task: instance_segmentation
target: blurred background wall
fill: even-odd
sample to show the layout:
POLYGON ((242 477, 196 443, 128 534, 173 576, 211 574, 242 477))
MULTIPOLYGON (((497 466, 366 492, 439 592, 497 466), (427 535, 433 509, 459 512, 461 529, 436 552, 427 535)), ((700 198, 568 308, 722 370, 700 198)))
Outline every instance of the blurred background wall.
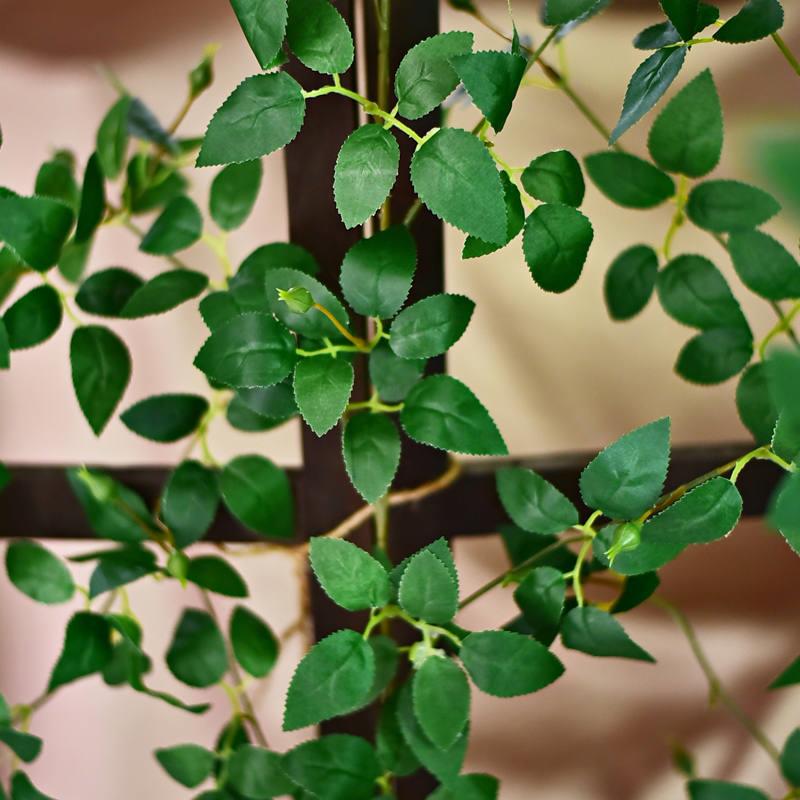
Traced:
MULTIPOLYGON (((732 382, 713 388, 690 386, 670 372, 679 349, 690 335, 652 303, 643 315, 623 326, 609 322, 602 300, 602 278, 609 263, 623 249, 638 242, 661 243, 669 211, 622 212, 588 186, 585 210, 595 226, 595 239, 581 282, 564 297, 544 294, 531 280, 517 245, 476 261, 460 262, 461 236, 447 229, 447 286, 479 301, 470 329, 452 352, 451 371, 470 385, 491 410, 515 455, 595 449, 639 424, 669 414, 676 443, 746 440, 734 408, 732 382)), ((683 640, 661 612, 640 610, 626 620, 633 637, 659 658, 657 666, 594 659, 559 649, 568 669, 566 677, 544 693, 511 702, 475 695, 476 718, 467 768, 500 773, 503 799, 666 800, 682 796, 681 782, 669 765, 669 740, 676 737, 696 753, 702 775, 752 781, 779 792, 775 769, 722 710, 707 710, 705 683, 683 640)), ((72 147, 83 162, 92 151, 95 126, 116 95, 97 71, 105 63, 164 119, 172 118, 184 95, 185 75, 208 42, 220 43, 215 86, 192 109, 183 131, 200 134, 213 111, 242 77, 258 69, 227 4, 221 0, 121 3, 0 0, 0 118, 5 140, 0 153, 0 184, 30 192, 38 166, 56 147, 72 147)), ((800 649, 798 561, 780 541, 755 523, 742 526, 731 539, 687 554, 665 571, 664 593, 686 608, 731 689, 780 742, 799 721, 796 692, 764 697, 763 688, 800 649), (713 590, 699 583, 713 569, 713 590)), ((197 719, 123 691, 108 691, 93 677, 71 687, 35 716, 32 730, 45 738, 47 747, 31 774, 44 791, 62 800, 90 800, 186 797, 161 772, 149 750, 186 740, 210 744, 226 713, 222 696, 212 718, 197 719)), ((11 373, 0 373, 0 459, 12 463, 172 464, 183 447, 157 445, 138 438, 114 419, 99 441, 90 434, 72 395, 67 357, 69 325, 43 347, 17 355, 11 373)), ((726 147, 718 175, 765 183, 755 148, 758 131, 800 131, 800 85, 769 39, 746 47, 702 46, 694 48, 678 87, 710 65, 726 112, 726 147)), ((627 44, 636 32, 659 17, 656 1, 624 3, 570 35, 559 55, 578 89, 607 124, 617 117, 626 82, 643 55, 627 44)), ((117 326, 131 347, 135 369, 123 405, 157 392, 203 390, 204 380, 190 363, 206 333, 195 308, 188 304, 167 315, 117 326)), ((2 581, 0 585, 0 691, 15 702, 38 695, 57 653, 68 610, 37 607, 2 581)), ((497 145, 506 159, 517 166, 546 151, 565 146, 581 157, 605 145, 558 91, 526 87, 497 145)), ((297 616, 297 586, 289 559, 277 555, 241 560, 254 602, 280 632, 297 616)), ((255 213, 231 242, 234 264, 261 243, 285 239, 287 227, 281 155, 266 158, 264 187, 255 213)), ((165 651, 180 607, 199 601, 191 593, 149 584, 133 588, 131 600, 147 631, 147 649, 157 656, 165 651)), ((240 435, 219 421, 212 430, 211 445, 220 460, 239 452, 261 452, 288 466, 300 462, 298 429, 291 425, 263 435, 240 435)), ((769 306, 745 291, 711 237, 684 227, 676 243, 677 250, 705 253, 725 271, 758 337, 773 325, 769 306)), ((279 732, 283 693, 303 643, 295 636, 274 676, 256 695, 271 744, 281 750, 299 739, 279 732)), ((163 264, 138 252, 130 234, 119 228, 100 236, 89 268, 124 265, 143 275, 154 275, 163 264)), ((467 592, 501 570, 506 562, 495 538, 458 543, 457 556, 467 592)), ((490 626, 511 613, 510 596, 497 590, 463 616, 466 627, 490 626)), ((464 16, 443 6, 443 29, 474 29, 477 49, 502 48, 503 42, 464 16)), ((786 214, 766 229, 792 247, 796 244, 796 217, 786 214)), ((785 39, 800 48, 800 6, 787 0, 785 39)), ((532 4, 516 4, 519 30, 539 38, 532 4)), ((507 29, 506 2, 483 0, 478 4, 497 25, 507 29)), ((184 256, 194 266, 215 270, 212 258, 199 244, 184 256)), ((193 695, 160 668, 153 682, 188 698, 193 695)), ((643 153, 647 119, 626 136, 626 147, 643 153)), ((476 112, 456 104, 450 122, 471 127, 476 112)), ((204 203, 212 173, 199 170, 193 192, 204 203)), ((418 0, 395 0, 413 9, 418 0)))

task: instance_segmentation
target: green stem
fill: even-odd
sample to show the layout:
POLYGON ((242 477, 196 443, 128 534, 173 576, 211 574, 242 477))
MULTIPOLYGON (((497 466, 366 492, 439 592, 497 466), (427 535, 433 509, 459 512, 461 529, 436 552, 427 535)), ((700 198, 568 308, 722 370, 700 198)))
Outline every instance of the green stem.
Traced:
POLYGON ((359 350, 365 352, 369 352, 370 348, 367 342, 351 333, 336 317, 333 313, 328 310, 325 306, 315 302, 312 307, 322 313, 341 334, 359 350))
POLYGON ((368 410, 373 413, 396 413, 401 411, 404 407, 404 403, 392 404, 386 404, 380 401, 377 393, 373 393, 369 400, 350 403, 347 406, 347 412, 364 410, 368 410))
POLYGON ((679 182, 677 191, 675 197, 676 209, 663 243, 662 250, 665 260, 669 261, 671 254, 671 246, 675 235, 685 221, 685 206, 688 199, 687 188, 688 190, 688 180, 685 176, 681 176, 679 182))
POLYGON ((761 341, 758 346, 759 359, 763 360, 766 356, 766 349, 772 340, 782 333, 786 333, 797 343, 796 334, 791 326, 794 319, 800 312, 800 301, 796 301, 788 312, 784 312, 776 302, 772 304, 779 318, 778 322, 766 335, 761 341))
POLYGON ((311 351, 298 348, 295 351, 298 356, 305 357, 313 357, 325 355, 330 355, 334 357, 341 352, 359 353, 364 351, 359 347, 348 345, 336 345, 330 344, 323 348, 311 351))
POLYGON ((800 76, 800 62, 796 56, 792 52, 782 37, 777 32, 772 34, 772 38, 778 48, 786 60, 795 72, 800 76))

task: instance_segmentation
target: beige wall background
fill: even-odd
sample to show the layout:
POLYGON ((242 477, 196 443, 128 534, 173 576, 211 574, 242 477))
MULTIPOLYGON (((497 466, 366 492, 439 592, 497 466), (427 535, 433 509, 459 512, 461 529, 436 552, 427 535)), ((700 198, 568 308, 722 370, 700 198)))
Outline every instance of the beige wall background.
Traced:
MULTIPOLYGON (((669 221, 667 209, 622 213, 588 186, 585 208, 595 227, 595 241, 579 285, 562 297, 545 294, 532 283, 517 244, 480 260, 460 263, 461 236, 447 231, 447 286, 479 301, 470 330, 452 352, 451 368, 489 406, 515 455, 599 448, 625 431, 659 416, 671 415, 676 443, 746 439, 733 405, 733 383, 714 388, 693 387, 671 374, 671 366, 690 332, 667 319, 654 302, 641 317, 624 325, 610 323, 602 303, 602 276, 615 255, 635 242, 660 243, 669 221)), ((643 609, 625 619, 631 634, 660 660, 656 666, 593 659, 556 647, 568 674, 545 693, 511 702, 474 695, 476 719, 467 768, 500 773, 503 799, 669 800, 682 796, 681 782, 669 766, 669 740, 675 736, 694 750, 703 775, 752 781, 780 792, 775 769, 721 710, 706 710, 703 677, 668 619, 643 609)), ((212 1, 108 4, 0 1, 0 112, 5 140, 0 153, 0 184, 30 191, 38 165, 56 146, 73 146, 82 161, 91 153, 95 125, 115 95, 96 71, 104 61, 163 118, 171 118, 184 93, 184 75, 209 40, 220 43, 215 87, 192 109, 184 130, 197 133, 234 85, 257 69, 226 3, 212 1)), ((750 523, 725 542, 688 553, 666 571, 664 594, 685 605, 726 682, 779 742, 799 723, 796 691, 766 697, 762 689, 799 650, 797 561, 780 540, 750 523), (712 572, 713 591, 702 582, 712 572)), ((182 741, 211 743, 227 712, 224 696, 216 697, 213 714, 199 720, 122 690, 108 691, 92 677, 63 692, 34 718, 33 731, 46 739, 44 754, 30 772, 42 789, 60 800, 130 800, 147 795, 168 800, 188 796, 162 775, 149 750, 182 741)), ((43 347, 15 355, 12 372, 0 374, 0 458, 11 463, 171 464, 183 447, 155 445, 138 438, 114 420, 100 439, 93 438, 72 397, 67 358, 69 325, 43 347)), ((726 109, 727 141, 719 176, 752 179, 747 139, 754 121, 798 117, 799 84, 769 40, 745 47, 705 46, 694 48, 678 86, 711 65, 726 109)), ((576 86, 608 124, 616 117, 626 80, 643 56, 625 43, 656 16, 651 12, 604 15, 568 38, 562 53, 576 86)), ((205 389, 190 361, 206 334, 195 308, 187 305, 168 315, 116 326, 131 347, 135 371, 123 405, 157 392, 205 389)), ((14 702, 33 698, 45 684, 69 610, 38 607, 2 582, 0 586, 0 690, 14 702)), ((497 144, 506 159, 517 166, 550 149, 566 147, 583 156, 604 144, 559 92, 528 87, 497 144)), ((276 555, 241 560, 253 602, 280 632, 296 617, 298 588, 289 558, 276 555)), ((281 156, 266 158, 264 188, 254 215, 231 243, 235 263, 261 243, 285 239, 287 226, 281 156)), ((191 591, 149 584, 134 587, 130 598, 147 631, 146 647, 156 659, 165 652, 180 606, 199 602, 191 591)), ((212 430, 211 447, 221 460, 237 452, 261 452, 288 466, 300 463, 297 426, 259 435, 238 434, 219 421, 212 430)), ((255 695, 272 746, 282 750, 299 739, 279 732, 282 697, 303 642, 295 636, 271 679, 255 695)), ((773 324, 769 307, 743 290, 713 240, 685 227, 675 248, 708 254, 727 274, 758 336, 773 324)), ((107 231, 94 250, 91 269, 119 264, 152 276, 163 264, 139 253, 131 236, 122 229, 107 231)), ((456 550, 466 592, 505 567, 496 539, 460 541, 456 550)), ((509 595, 497 591, 463 615, 466 627, 492 626, 513 612, 509 595)), ((163 668, 157 668, 151 682, 191 700, 199 694, 178 685, 163 668)), ((800 46, 800 7, 787 0, 787 38, 800 46)), ((786 215, 766 229, 792 246, 797 239, 786 215)), ((184 255, 192 265, 214 271, 213 258, 199 245, 184 255)), ((531 8, 520 3, 516 20, 523 31, 538 35, 531 8)), ((472 28, 469 19, 443 7, 443 28, 472 28)), ((626 146, 643 153, 647 121, 627 136, 626 146)), ((198 170, 193 194, 204 202, 212 173, 198 170)), ((485 3, 487 15, 506 28, 505 3, 485 3)), ((483 29, 475 29, 477 48, 496 48, 503 44, 483 29)), ((471 126, 475 112, 457 106, 452 124, 471 126)), ((86 547, 77 543, 63 546, 66 554, 86 547)))

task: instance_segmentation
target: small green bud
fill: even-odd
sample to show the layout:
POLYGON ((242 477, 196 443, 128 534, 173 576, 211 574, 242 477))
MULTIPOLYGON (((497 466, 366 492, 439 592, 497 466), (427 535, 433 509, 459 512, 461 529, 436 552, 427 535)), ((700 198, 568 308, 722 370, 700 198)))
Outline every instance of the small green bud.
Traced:
POLYGON ((287 290, 277 289, 279 300, 285 303, 292 312, 300 314, 304 314, 310 310, 314 305, 314 300, 310 292, 305 287, 293 287, 287 290))
POLYGON ((424 641, 419 641, 412 646, 409 652, 409 658, 415 670, 420 669, 425 662, 432 657, 439 657, 446 658, 446 652, 440 649, 432 647, 424 641))
POLYGON ((81 467, 76 475, 87 488, 95 500, 100 503, 106 503, 116 494, 116 486, 113 480, 108 476, 98 473, 94 473, 90 471, 85 467, 81 467))
POLYGON ((185 587, 188 573, 189 561, 188 557, 180 550, 174 550, 170 555, 167 562, 167 570, 170 575, 179 580, 182 586, 185 587))
POLYGON ((639 545, 641 541, 641 525, 633 522, 627 522, 618 526, 615 532, 613 542, 606 552, 606 555, 612 565, 617 556, 623 552, 635 550, 639 545))
POLYGON ((190 97, 194 99, 207 89, 212 84, 214 77, 213 67, 215 55, 220 46, 215 44, 206 47, 204 51, 204 56, 202 60, 189 74, 190 97))

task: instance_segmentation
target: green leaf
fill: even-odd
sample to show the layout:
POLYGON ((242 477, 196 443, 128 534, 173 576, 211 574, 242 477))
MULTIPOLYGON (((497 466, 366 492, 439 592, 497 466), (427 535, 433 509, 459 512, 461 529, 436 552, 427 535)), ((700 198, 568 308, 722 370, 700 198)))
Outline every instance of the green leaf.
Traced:
POLYGON ((452 553, 446 538, 440 537, 416 553, 406 558, 391 571, 390 576, 390 580, 396 592, 399 589, 400 583, 405 571, 413 558, 421 552, 427 552, 432 554, 438 558, 447 569, 454 583, 458 584, 458 577, 452 553))
POLYGON ((58 269, 64 279, 72 283, 77 283, 82 276, 87 266, 93 242, 91 239, 85 242, 79 243, 72 239, 66 243, 62 251, 58 265, 58 269))
POLYGON ((478 688, 489 694, 500 697, 511 697, 535 692, 542 689, 557 679, 564 671, 563 665, 546 647, 532 638, 508 631, 493 630, 469 634, 463 642, 460 652, 460 657, 470 676, 478 688))
POLYGON ((405 225, 395 225, 368 238, 360 240, 348 250, 342 263, 340 281, 344 297, 353 310, 359 314, 385 319, 394 316, 405 302, 412 284, 417 258, 416 247, 413 237, 405 225))
POLYGON ((790 785, 795 786, 800 786, 800 728, 796 728, 787 739, 781 753, 781 769, 784 776, 790 785))
POLYGON ((647 572, 637 575, 628 577, 620 593, 610 609, 615 614, 623 613, 639 606, 651 597, 660 585, 660 578, 656 572, 647 572))
POLYGON ((124 204, 134 214, 140 214, 162 208, 175 198, 185 193, 188 187, 188 181, 178 172, 152 157, 148 157, 143 154, 136 154, 129 162, 126 173, 127 181, 124 192, 124 204))
POLYGON ((287 0, 231 0, 231 4, 244 34, 262 69, 268 69, 281 50, 287 23, 287 0))
POLYGON ((63 315, 61 301, 56 290, 51 285, 42 285, 31 290, 17 300, 4 312, 3 319, 7 331, 9 347, 13 350, 33 347, 49 339, 60 327, 63 315))
POLYGON ((375 667, 373 651, 361 634, 345 628, 321 640, 307 653, 298 666, 293 676, 287 693, 283 727, 285 731, 295 730, 356 710, 365 702, 374 678, 375 667))
POLYGON ((375 659, 375 675, 367 700, 367 704, 373 703, 385 692, 397 674, 400 653, 394 640, 386 636, 373 634, 368 641, 375 659))
POLYGON ((457 611, 458 601, 458 584, 442 561, 430 551, 422 550, 410 559, 400 582, 398 597, 401 607, 412 617, 434 624, 443 624, 451 621, 457 611))
POLYGON ((390 347, 399 357, 411 359, 429 358, 446 352, 460 339, 469 324, 475 305, 473 301, 463 295, 449 294, 438 294, 429 296, 400 312, 392 324, 391 329, 390 347))
POLYGON ((130 298, 144 285, 144 281, 137 275, 126 269, 117 267, 111 267, 92 274, 82 283, 74 299, 78 307, 84 311, 100 316, 117 317, 122 315, 122 311, 130 298))
POLYGON ((17 284, 20 278, 26 272, 26 267, 8 246, 0 249, 0 304, 4 303, 17 284))
POLYGON ((400 418, 403 429, 414 440, 443 450, 476 455, 507 455, 505 442, 488 412, 476 397, 463 383, 448 375, 434 375, 419 381, 408 394, 400 418))
POLYGON ((187 248, 199 240, 202 233, 203 223, 202 215, 196 204, 188 196, 179 196, 172 199, 145 234, 140 243, 139 248, 143 252, 155 255, 170 255, 187 248))
POLYGON ((161 515, 165 523, 171 530, 177 547, 184 548, 202 538, 210 527, 216 515, 219 499, 219 488, 215 472, 197 461, 188 460, 182 462, 171 474, 165 487, 161 503, 161 515))
POLYGON ((74 240, 78 243, 87 242, 93 235, 101 223, 106 211, 106 202, 104 178, 97 153, 93 153, 89 159, 85 169, 81 193, 81 199, 74 236, 74 240))
POLYGON ((721 383, 739 373, 750 361, 753 351, 752 333, 746 328, 718 328, 706 331, 692 338, 680 352, 675 368, 677 373, 690 382, 706 385, 721 383))
POLYGON ((505 467, 497 471, 496 477, 498 493, 504 508, 515 524, 524 530, 545 535, 558 533, 577 524, 579 520, 577 510, 570 500, 550 483, 532 470, 518 467, 505 467))
POLYGON ((242 309, 236 301, 231 293, 227 291, 212 291, 202 298, 199 304, 199 310, 204 322, 211 332, 215 331, 227 322, 242 313, 242 309))
POLYGON ((205 342, 194 361, 195 366, 216 382, 237 387, 266 387, 278 383, 291 373, 296 360, 294 339, 285 327, 267 313, 248 313, 239 315, 215 330, 205 342))
POLYGON ((728 239, 727 246, 736 271, 743 283, 755 293, 770 300, 779 300, 800 297, 800 266, 792 254, 779 242, 767 234, 757 230, 742 230, 731 233, 728 239))
POLYGON ((678 322, 703 330, 708 330, 720 327, 747 328, 747 322, 723 275, 711 261, 699 255, 683 255, 674 259, 658 274, 657 283, 658 296, 665 311, 678 322))
POLYGON ((229 760, 228 771, 230 785, 238 792, 250 800, 264 800, 293 793, 296 787, 288 778, 282 768, 282 760, 280 754, 245 743, 235 751, 229 760))
POLYGON ((346 138, 338 154, 335 167, 333 189, 336 206, 346 227, 351 228, 361 225, 378 210, 391 190, 396 180, 399 164, 400 150, 394 135, 379 124, 364 124, 346 138))
POLYGON ((661 204, 675 194, 675 184, 671 178, 652 164, 631 154, 612 151, 603 151, 585 157, 586 169, 591 179, 604 195, 614 202, 624 207, 635 208, 652 208, 661 204))
MULTIPOLYGON (((388 697, 380 708, 378 725, 376 733, 376 747, 378 757, 383 768, 397 776, 403 776, 411 774, 419 769, 421 765, 406 741, 403 735, 398 717, 398 709, 399 693, 395 692, 388 697)), ((412 706, 411 713, 411 719, 415 729, 421 731, 419 724, 414 717, 412 706)), ((429 747, 435 751, 435 746, 429 743, 429 747)), ((410 691, 406 692, 410 699, 410 691)))
POLYGON ((237 661, 247 673, 258 679, 270 674, 277 660, 279 649, 279 642, 266 622, 253 612, 242 606, 237 606, 232 613, 230 621, 230 639, 232 648, 237 661))
POLYGON ((107 551, 99 557, 97 565, 90 578, 89 591, 90 600, 104 593, 133 582, 156 571, 157 567, 156 561, 152 552, 137 546, 128 546, 115 550, 107 551))
POLYGON ((426 115, 446 99, 459 83, 459 78, 449 59, 471 52, 474 35, 463 31, 450 31, 435 35, 418 43, 405 54, 395 74, 395 94, 397 98, 399 114, 408 119, 417 119, 426 115))
POLYGON ((605 276, 604 289, 605 301, 612 319, 619 321, 630 319, 642 311, 649 301, 655 287, 658 273, 658 256, 651 246, 643 245, 636 245, 625 250, 614 260, 605 276))
POLYGON ((354 487, 368 503, 374 503, 386 493, 395 475, 400 461, 401 447, 399 434, 395 425, 389 417, 383 414, 360 413, 350 418, 346 423, 343 434, 343 453, 346 470, 354 487))
POLYGON ((11 776, 11 800, 54 800, 45 795, 36 788, 24 773, 17 771, 11 776))
POLYGON ((269 387, 261 388, 240 389, 237 393, 237 397, 251 410, 263 417, 276 420, 283 420, 295 415, 298 411, 292 386, 290 381, 286 381, 269 387))
POLYGON ((302 126, 305 110, 305 102, 300 85, 285 72, 272 72, 248 77, 233 91, 217 111, 209 124, 197 161, 197 166, 208 166, 249 161, 280 149, 294 139, 302 126))
POLYGON ((590 508, 601 510, 608 517, 629 520, 639 516, 656 502, 662 490, 668 468, 670 449, 669 439, 670 429, 670 418, 663 418, 638 428, 624 435, 599 453, 583 471, 580 480, 580 490, 583 500, 590 508))
MULTIPOLYGON (((655 50, 682 42, 681 36, 669 20, 648 27, 635 37, 633 44, 637 49, 648 50, 655 50)), ((718 7, 700 1, 698 8, 697 20, 694 31, 693 36, 718 20, 720 13, 718 7)))
POLYGON ((255 203, 261 184, 263 171, 260 159, 226 166, 217 174, 212 183, 210 193, 209 208, 212 218, 220 228, 226 231, 234 230, 243 224, 249 216, 255 203))
POLYGON ((772 399, 769 387, 767 366, 763 363, 757 363, 749 366, 742 374, 736 389, 736 404, 740 419, 752 434, 757 444, 769 444, 772 439, 778 418, 778 411, 772 399))
POLYGON ((112 656, 111 635, 111 628, 105 617, 89 612, 78 612, 72 616, 67 626, 64 643, 58 660, 52 672, 47 690, 51 692, 63 685, 102 670, 112 656))
POLYGON ((371 745, 361 738, 344 734, 332 734, 305 742, 290 750, 283 758, 282 767, 291 780, 315 797, 323 797, 327 800, 373 800, 375 783, 381 772, 379 763, 371 745))
POLYGON ((523 56, 513 53, 497 51, 485 51, 452 57, 450 62, 475 105, 498 133, 502 130, 511 111, 512 105, 527 67, 527 61, 523 56))
POLYGON ((61 560, 44 547, 36 542, 28 540, 19 540, 10 542, 6 551, 5 564, 8 576, 15 587, 35 601, 47 604, 56 604, 66 602, 72 598, 75 588, 72 576, 61 560))
POLYGON ((757 40, 769 36, 779 30, 783 26, 784 18, 783 8, 778 0, 747 0, 743 7, 713 34, 715 40, 728 43, 743 43, 757 40))
POLYGON ((499 793, 499 780, 487 774, 474 773, 460 776, 446 786, 442 785, 429 795, 427 800, 497 800, 499 793))
POLYGON ((431 212, 456 228, 488 242, 501 243, 505 241, 507 222, 503 185, 493 159, 484 145, 477 137, 461 129, 447 128, 438 131, 415 151, 411 166, 411 177, 415 192, 431 212))
POLYGON ((212 773, 216 758, 214 752, 195 744, 184 744, 155 750, 155 757, 166 772, 176 781, 188 788, 195 788, 205 781, 212 773))
POLYGON ((247 585, 239 573, 225 560, 216 556, 207 555, 196 557, 190 560, 187 576, 187 580, 207 590, 224 596, 240 598, 247 597, 248 593, 247 585))
POLYGON ((252 530, 264 535, 285 539, 290 538, 294 532, 294 508, 290 485, 286 473, 267 459, 257 455, 237 456, 225 466, 221 474, 220 483, 224 503, 234 516, 252 530))
POLYGON ((781 415, 787 417, 787 422, 800 423, 800 408, 797 403, 798 391, 800 391, 800 356, 790 350, 778 349, 769 355, 767 363, 770 386, 774 401, 781 415))
POLYGON ((109 179, 115 179, 124 167, 129 138, 128 119, 131 102, 131 96, 123 95, 111 108, 104 118, 97 132, 96 145, 97 156, 104 175, 109 179))
POLYGON ((660 0, 660 4, 665 14, 676 29, 680 35, 683 41, 688 41, 692 38, 697 26, 699 6, 698 0, 660 0))
POLYGON ((253 272, 257 273, 257 279, 263 279, 264 270, 286 267, 313 276, 319 272, 319 265, 313 255, 307 250, 299 245, 287 242, 274 242, 258 247, 245 258, 232 281, 241 282, 253 272))
POLYGON ((533 160, 522 173, 521 178, 522 184, 526 192, 533 197, 546 203, 561 203, 575 207, 581 206, 585 192, 585 185, 580 165, 576 158, 568 150, 556 150, 542 155, 533 160))
POLYGON ((422 729, 431 742, 442 750, 446 750, 452 746, 464 729, 469 718, 470 704, 470 691, 468 681, 462 669, 451 659, 434 655, 428 658, 414 674, 412 686, 414 713, 422 729))
POLYGON ((213 618, 203 611, 189 608, 185 609, 173 635, 172 641, 166 656, 166 663, 174 677, 191 687, 204 688, 220 682, 227 669, 227 656, 224 638, 213 618))
POLYGON ((10 748, 15 755, 21 760, 27 763, 34 761, 39 755, 41 751, 43 743, 41 738, 27 733, 10 728, 4 728, 0 730, 0 741, 10 748))
POLYGON ((800 473, 793 473, 783 478, 776 492, 772 497, 768 511, 768 521, 770 526, 778 530, 796 553, 800 555, 800 473))
POLYGON ((289 45, 299 60, 310 69, 327 74, 343 73, 351 66, 354 56, 354 47, 352 35, 346 22, 336 8, 327 0, 289 0, 288 6, 289 16, 286 34, 289 45))
POLYGON ((74 215, 70 208, 60 201, 42 197, 24 197, 12 194, 0 194, 0 240, 6 243, 26 264, 39 271, 45 271, 56 264, 73 225, 74 215))
POLYGON ((767 192, 747 184, 731 180, 712 180, 703 182, 694 186, 689 195, 686 210, 690 220, 703 229, 719 233, 729 232, 756 227, 767 221, 780 211, 780 204, 767 192))
POLYGON ((543 24, 551 26, 562 25, 577 19, 591 10, 598 0, 545 0, 542 18, 543 24))
POLYGON ((473 236, 467 236, 462 251, 462 258, 466 259, 483 256, 499 250, 516 237, 522 229, 525 219, 525 211, 523 206, 519 189, 511 180, 505 172, 501 172, 500 177, 503 188, 507 219, 506 234, 502 244, 488 242, 473 236))
POLYGON ((710 70, 704 70, 671 99, 656 119, 649 133, 648 146, 651 157, 664 170, 697 178, 704 176, 716 167, 721 156, 723 141, 723 120, 721 104, 710 70))
POLYGON ((563 646, 601 657, 616 657, 653 662, 654 658, 629 638, 621 624, 610 614, 598 608, 585 606, 575 608, 566 614, 561 625, 561 634, 563 646))
POLYGON ((631 127, 650 111, 667 90, 682 68, 687 48, 678 47, 659 50, 645 60, 635 71, 628 85, 620 118, 612 132, 609 143, 613 144, 631 127))
POLYGON ((773 689, 782 688, 800 683, 800 657, 798 657, 770 684, 769 689, 773 689))
POLYGON ((594 235, 591 223, 583 214, 570 206, 558 204, 544 204, 537 207, 527 218, 523 236, 523 254, 535 282, 545 291, 561 293, 567 290, 575 284, 580 276, 594 235))
POLYGON ((404 400, 413 386, 418 382, 425 368, 426 361, 422 359, 418 360, 409 360, 400 358, 393 353, 387 342, 380 342, 369 355, 369 370, 370 380, 384 402, 392 403, 404 400))
POLYGON ((381 607, 387 604, 390 598, 389 581, 386 571, 380 563, 359 547, 347 541, 322 537, 315 537, 310 540, 310 562, 315 575, 326 594, 338 605, 350 611, 381 607))
MULTIPOLYGON (((625 575, 636 575, 656 570, 675 558, 688 546, 714 541, 728 535, 738 523, 742 509, 742 499, 734 485, 726 478, 716 477, 693 489, 663 511, 647 520, 642 528, 640 544, 636 549, 620 553, 614 560, 614 570, 625 575)), ((605 532, 598 539, 595 552, 602 550, 608 541, 608 536, 605 532)))
POLYGON ((541 566, 530 571, 514 592, 514 599, 530 629, 531 635, 543 644, 549 646, 557 635, 564 606, 566 587, 564 576, 559 570, 546 566, 541 566))
POLYGON ((354 374, 352 365, 344 359, 336 359, 326 356, 302 358, 296 366, 294 376, 294 392, 298 407, 303 418, 318 437, 326 433, 339 421, 348 403, 353 386, 354 374))
POLYGON ((0 369, 9 369, 10 365, 10 346, 8 338, 8 334, 5 323, 2 317, 0 317, 0 369))
POLYGON ((704 780, 696 779, 690 781, 687 785, 690 800, 769 800, 768 796, 758 789, 743 785, 715 780, 704 780))
POLYGON ((51 160, 43 163, 38 172, 36 177, 34 194, 38 196, 60 201, 68 206, 76 213, 80 202, 80 191, 74 176, 74 160, 62 158, 57 153, 51 160))
POLYGON ((209 406, 208 400, 200 396, 191 394, 164 394, 150 397, 136 403, 121 414, 120 419, 130 430, 147 439, 163 443, 176 441, 187 436, 196 430, 201 420, 208 410, 209 406))
POLYGON ((95 434, 99 436, 113 414, 129 382, 131 371, 131 360, 129 352, 123 341, 110 330, 102 326, 91 325, 76 328, 72 336, 70 346, 70 358, 73 386, 81 409, 95 434))

